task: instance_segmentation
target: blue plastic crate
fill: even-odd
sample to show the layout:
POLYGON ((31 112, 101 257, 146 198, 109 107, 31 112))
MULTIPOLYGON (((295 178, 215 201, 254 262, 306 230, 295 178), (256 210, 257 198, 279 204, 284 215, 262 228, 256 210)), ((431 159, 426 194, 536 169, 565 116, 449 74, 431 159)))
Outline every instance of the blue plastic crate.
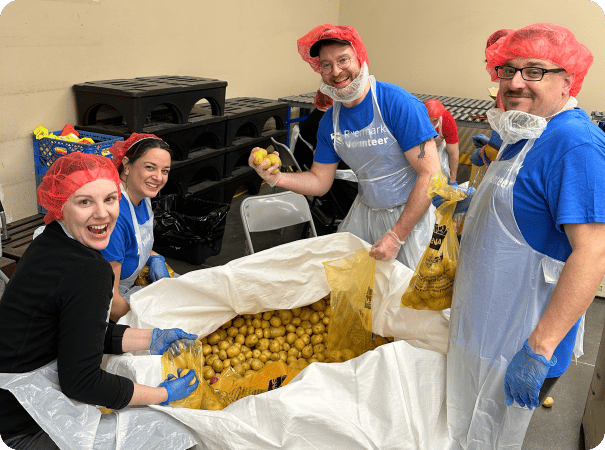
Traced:
MULTIPOLYGON (((86 144, 58 139, 48 138, 37 139, 33 136, 34 157, 36 166, 42 168, 49 168, 56 159, 69 153, 77 151, 85 153, 102 155, 111 157, 111 154, 107 151, 116 141, 123 140, 123 137, 107 135, 84 131, 79 131, 80 137, 87 137, 94 140, 95 144, 86 144)), ((42 175, 46 173, 46 169, 42 169, 43 173, 37 171, 35 172, 42 175)), ((60 134, 61 130, 52 132, 56 135, 60 134)))
MULTIPOLYGON (((35 165, 36 189, 41 182, 49 167, 60 157, 73 152, 77 152, 102 155, 112 159, 112 154, 107 150, 117 141, 123 140, 123 137, 102 134, 78 130, 80 137, 87 137, 94 140, 95 144, 86 144, 58 139, 50 138, 37 139, 33 136, 34 159, 35 165)), ((48 211, 38 205, 38 211, 44 214, 48 211)), ((61 130, 51 132, 56 135, 60 134, 61 130)))
MULTIPOLYGON (((40 185, 43 178, 43 175, 40 175, 36 173, 35 177, 36 179, 36 191, 38 187, 40 185)), ((45 214, 48 212, 47 210, 38 204, 38 213, 45 214)))

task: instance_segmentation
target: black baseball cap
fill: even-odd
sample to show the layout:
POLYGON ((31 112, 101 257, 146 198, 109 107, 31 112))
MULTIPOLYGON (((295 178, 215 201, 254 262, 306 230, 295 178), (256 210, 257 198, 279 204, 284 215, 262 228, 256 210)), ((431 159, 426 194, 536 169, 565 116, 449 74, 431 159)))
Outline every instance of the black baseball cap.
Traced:
POLYGON ((319 51, 321 47, 322 46, 329 43, 339 43, 347 45, 351 45, 350 41, 334 38, 325 38, 327 39, 323 39, 319 40, 312 45, 310 49, 309 54, 311 57, 318 57, 319 55, 319 51))

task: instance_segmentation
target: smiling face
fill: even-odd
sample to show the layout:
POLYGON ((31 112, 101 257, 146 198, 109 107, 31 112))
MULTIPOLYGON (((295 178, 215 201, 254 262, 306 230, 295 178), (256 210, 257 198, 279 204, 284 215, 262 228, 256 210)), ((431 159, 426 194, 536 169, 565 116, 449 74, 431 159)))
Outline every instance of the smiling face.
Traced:
POLYGON ((324 44, 319 51, 319 58, 320 64, 327 63, 332 64, 332 71, 328 74, 321 74, 323 81, 327 84, 338 89, 341 89, 347 86, 360 74, 361 68, 359 61, 352 46, 338 43, 324 44), (350 57, 350 64, 348 68, 342 70, 338 67, 337 62, 346 57, 350 57))
MULTIPOLYGON (((520 72, 516 72, 513 78, 508 80, 500 79, 499 93, 505 110, 517 110, 543 117, 549 117, 558 112, 564 105, 569 97, 569 91, 573 83, 574 75, 566 72, 554 73, 545 73, 541 81, 527 81, 523 79, 520 72)), ((546 69, 555 69, 560 67, 548 61, 534 58, 516 58, 508 61, 504 64, 515 68, 534 67, 546 69)))
POLYGON ((121 178, 125 185, 128 196, 135 205, 139 205, 142 199, 148 197, 155 197, 167 181, 171 163, 171 157, 169 152, 158 147, 154 147, 148 149, 138 158, 133 162, 129 162, 126 156, 123 161, 124 169, 121 178))
POLYGON ((62 211, 63 216, 61 221, 69 233, 79 242, 88 247, 98 250, 102 250, 108 245, 110 236, 115 226, 119 211, 118 189, 114 181, 104 179, 98 179, 82 186, 71 195, 63 206, 62 211))

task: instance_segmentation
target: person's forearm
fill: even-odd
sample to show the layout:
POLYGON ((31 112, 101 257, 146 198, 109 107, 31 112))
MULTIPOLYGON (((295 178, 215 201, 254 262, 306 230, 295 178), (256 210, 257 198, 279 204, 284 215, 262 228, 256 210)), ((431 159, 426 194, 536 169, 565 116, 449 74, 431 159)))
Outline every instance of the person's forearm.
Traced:
POLYGON ((419 177, 411 191, 405 206, 400 217, 392 229, 401 240, 405 240, 411 231, 426 212, 431 204, 431 199, 427 194, 430 175, 425 175, 419 177))
POLYGON ((168 399, 168 391, 163 387, 155 387, 147 386, 135 383, 133 395, 131 400, 128 404, 128 406, 145 405, 149 405, 160 404, 168 399))
POLYGON ((450 175, 449 182, 452 183, 456 181, 457 176, 457 172, 459 160, 459 152, 458 143, 454 144, 446 144, 446 148, 448 155, 448 160, 450 171, 450 175))
POLYGON ((561 273, 548 307, 529 338, 529 344, 534 351, 550 359, 555 349, 574 324, 582 315, 591 303, 595 296, 597 288, 603 277, 602 272, 603 262, 594 261, 591 257, 580 252, 572 252, 561 273))
POLYGON ((282 176, 276 185, 283 188, 303 195, 316 196, 321 196, 327 193, 331 186, 331 184, 323 184, 317 176, 312 171, 306 171, 293 173, 282 172, 282 176))
POLYGON ((116 322, 122 317, 130 311, 130 306, 125 300, 117 291, 117 289, 114 289, 114 296, 112 300, 110 314, 110 319, 116 322))
POLYGON ((124 333, 122 344, 122 350, 125 352, 143 350, 149 350, 153 333, 153 329, 144 329, 128 328, 124 333))

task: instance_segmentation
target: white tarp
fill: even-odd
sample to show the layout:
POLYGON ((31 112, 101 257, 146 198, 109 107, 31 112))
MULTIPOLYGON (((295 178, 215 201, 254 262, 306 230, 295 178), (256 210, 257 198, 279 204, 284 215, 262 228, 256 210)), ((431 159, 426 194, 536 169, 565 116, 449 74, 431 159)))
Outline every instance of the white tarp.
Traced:
MULTIPOLYGON (((445 373, 448 330, 448 317, 444 312, 418 311, 400 307, 401 298, 414 272, 397 261, 377 261, 376 268, 372 316, 374 333, 401 339, 344 363, 313 363, 287 385, 273 391, 241 399, 221 411, 209 411, 157 406, 128 408, 110 415, 114 419, 117 438, 115 449, 151 449, 143 439, 138 446, 130 436, 136 436, 142 423, 167 425, 156 436, 165 439, 163 448, 188 448, 188 438, 196 440, 198 449, 313 449, 317 448, 352 449, 411 449, 426 450, 447 448, 448 439, 445 412, 445 373)), ((131 299, 131 311, 119 321, 134 327, 181 328, 190 332, 205 336, 236 315, 308 305, 329 293, 323 262, 344 257, 370 245, 347 232, 293 242, 235 260, 223 266, 191 272, 174 279, 161 280, 134 294, 131 299)), ((139 383, 155 386, 161 382, 160 356, 138 353, 107 357, 107 370, 128 376, 139 383)), ((63 440, 71 441, 75 449, 80 435, 66 428, 61 432, 63 440)), ((99 426, 110 437, 113 424, 104 417, 99 426)), ((104 448, 97 442, 108 442, 97 435, 95 448, 104 448)), ((78 404, 85 409, 94 407, 78 404)))

